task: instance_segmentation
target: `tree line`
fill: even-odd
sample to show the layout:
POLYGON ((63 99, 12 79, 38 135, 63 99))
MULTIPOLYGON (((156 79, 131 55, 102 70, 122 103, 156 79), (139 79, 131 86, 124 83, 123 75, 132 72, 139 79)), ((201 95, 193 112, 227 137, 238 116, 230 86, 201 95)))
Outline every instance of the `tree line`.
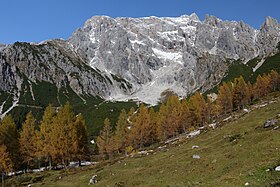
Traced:
MULTIPOLYGON (((175 95, 170 96, 165 102, 159 105, 158 111, 152 107, 148 108, 143 103, 136 111, 133 107, 128 111, 122 110, 118 118, 117 124, 113 127, 108 118, 105 119, 103 128, 97 138, 97 148, 100 155, 107 159, 116 154, 126 154, 131 152, 171 138, 194 129, 208 124, 219 119, 235 110, 242 109, 253 102, 262 98, 271 92, 280 90, 280 75, 275 71, 271 71, 269 74, 259 75, 253 85, 249 82, 245 82, 242 76, 233 80, 233 82, 223 83, 219 86, 218 91, 217 98, 214 100, 204 96, 198 92, 194 93, 190 98, 181 100, 175 95)), ((40 167, 40 163, 47 163, 50 167, 60 164, 67 166, 70 161, 80 161, 89 157, 89 151, 86 127, 84 118, 81 114, 75 115, 70 104, 68 103, 58 109, 50 105, 45 110, 41 120, 38 124, 30 111, 27 115, 26 119, 22 125, 21 129, 17 129, 15 122, 10 115, 5 116, 0 122, 0 172, 5 173, 11 171, 15 171, 21 168, 27 169, 36 165, 40 167)))
POLYGON ((49 167, 59 164, 68 165, 70 161, 80 161, 87 158, 89 153, 88 142, 85 121, 82 114, 74 115, 72 108, 68 102, 64 106, 60 107, 58 111, 50 104, 45 110, 42 119, 39 124, 39 127, 36 126, 36 120, 30 111, 27 115, 26 119, 22 125, 21 129, 18 130, 14 121, 10 115, 5 116, 0 122, 0 169, 3 174, 10 171, 16 171, 20 168, 24 168, 27 169, 35 165, 40 168, 40 163, 48 163, 49 167))
POLYGON ((213 99, 204 96, 198 92, 195 92, 190 98, 181 100, 175 95, 169 96, 166 102, 160 104, 158 111, 155 111, 153 107, 148 108, 143 104, 141 104, 137 112, 132 107, 128 113, 122 109, 114 130, 108 118, 105 119, 103 128, 100 132, 100 134, 97 139, 97 145, 99 153, 106 159, 107 159, 116 154, 126 154, 134 150, 140 149, 176 136, 180 134, 185 133, 197 128, 208 124, 220 119, 226 115, 236 110, 242 109, 265 96, 271 92, 280 90, 280 76, 276 71, 272 70, 269 74, 259 75, 253 85, 249 82, 246 83, 242 76, 235 78, 233 82, 223 82, 218 88, 217 98, 213 99))

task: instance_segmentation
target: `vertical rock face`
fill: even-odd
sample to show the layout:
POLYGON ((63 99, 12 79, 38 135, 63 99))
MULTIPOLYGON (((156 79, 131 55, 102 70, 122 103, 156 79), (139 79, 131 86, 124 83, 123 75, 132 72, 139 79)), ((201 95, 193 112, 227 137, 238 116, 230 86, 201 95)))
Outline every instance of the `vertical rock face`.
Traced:
POLYGON ((123 100, 132 99, 138 99, 147 103, 156 104, 162 92, 168 89, 174 90, 181 97, 198 89, 207 90, 219 83, 224 76, 230 64, 235 60, 239 59, 245 63, 249 60, 258 57, 262 58, 276 53, 278 44, 280 40, 280 27, 277 21, 269 16, 258 31, 243 22, 223 21, 213 16, 206 16, 205 21, 200 21, 196 14, 175 17, 117 18, 112 18, 105 16, 95 16, 86 21, 85 25, 74 32, 72 36, 66 41, 60 40, 50 40, 40 44, 18 43, 11 45, 0 45, 0 90, 15 93, 20 90, 23 79, 33 82, 44 81, 54 84, 59 88, 69 85, 78 95, 97 95, 107 99, 123 100))
POLYGON ((275 19, 268 17, 259 31, 242 22, 235 22, 223 21, 213 16, 206 16, 205 21, 200 21, 196 14, 174 18, 165 17, 161 18, 154 17, 140 18, 118 18, 114 19, 106 16, 95 16, 88 20, 83 27, 74 32, 68 41, 74 46, 77 51, 81 51, 84 55, 85 61, 92 67, 115 74, 123 78, 132 83, 135 92, 129 97, 134 98, 138 98, 147 102, 155 102, 163 90, 170 88, 180 95, 184 95, 200 88, 204 90, 208 89, 219 82, 224 75, 230 61, 239 59, 245 63, 249 60, 256 57, 264 57, 276 53, 280 37, 279 33, 280 29, 279 25, 275 19))

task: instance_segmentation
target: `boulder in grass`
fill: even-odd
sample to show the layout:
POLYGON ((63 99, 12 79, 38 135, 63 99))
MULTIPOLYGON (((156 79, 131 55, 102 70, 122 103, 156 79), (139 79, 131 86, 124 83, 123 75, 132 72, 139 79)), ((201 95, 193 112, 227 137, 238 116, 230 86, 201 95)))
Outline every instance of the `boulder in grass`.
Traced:
POLYGON ((280 165, 276 167, 275 170, 276 171, 280 171, 280 165))
POLYGON ((266 121, 263 126, 264 128, 268 128, 273 126, 278 123, 278 120, 276 119, 270 119, 266 121))
POLYGON ((97 183, 97 175, 93 175, 89 181, 89 185, 97 183))

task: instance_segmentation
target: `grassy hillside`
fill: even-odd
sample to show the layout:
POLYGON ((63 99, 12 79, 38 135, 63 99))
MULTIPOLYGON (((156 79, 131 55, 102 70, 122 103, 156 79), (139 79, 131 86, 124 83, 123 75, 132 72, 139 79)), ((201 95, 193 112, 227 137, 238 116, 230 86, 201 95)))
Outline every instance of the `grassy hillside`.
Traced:
POLYGON ((31 179, 40 181, 35 186, 79 187, 88 186, 89 178, 94 174, 98 174, 98 183, 93 186, 97 186, 155 186, 243 186, 248 182, 250 186, 280 186, 280 172, 274 171, 275 166, 280 165, 280 129, 272 130, 272 128, 264 129, 263 124, 267 119, 274 118, 280 113, 280 92, 269 97, 268 101, 277 101, 259 109, 254 110, 238 119, 217 128, 213 130, 211 129, 194 138, 182 141, 175 145, 171 145, 167 150, 145 156, 130 158, 126 158, 115 162, 101 163, 96 166, 86 167, 74 170, 62 171, 53 171, 34 175, 32 174, 12 178, 9 182, 20 180, 31 179), (201 159, 192 159, 193 154, 199 155, 201 159), (199 146, 199 148, 191 149, 195 145, 199 146))

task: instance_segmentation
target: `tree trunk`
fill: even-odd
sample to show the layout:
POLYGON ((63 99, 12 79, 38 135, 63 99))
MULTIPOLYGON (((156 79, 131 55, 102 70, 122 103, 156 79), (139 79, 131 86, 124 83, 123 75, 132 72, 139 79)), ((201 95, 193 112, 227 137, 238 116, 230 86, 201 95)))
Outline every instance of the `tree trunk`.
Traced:
POLYGON ((4 172, 2 172, 2 187, 6 186, 4 184, 4 172))
POLYGON ((52 160, 51 156, 48 156, 49 163, 50 171, 52 168, 52 160))
POLYGON ((81 167, 81 159, 79 159, 79 167, 81 167))
POLYGON ((38 167, 40 170, 41 166, 41 161, 42 160, 38 159, 38 167))

